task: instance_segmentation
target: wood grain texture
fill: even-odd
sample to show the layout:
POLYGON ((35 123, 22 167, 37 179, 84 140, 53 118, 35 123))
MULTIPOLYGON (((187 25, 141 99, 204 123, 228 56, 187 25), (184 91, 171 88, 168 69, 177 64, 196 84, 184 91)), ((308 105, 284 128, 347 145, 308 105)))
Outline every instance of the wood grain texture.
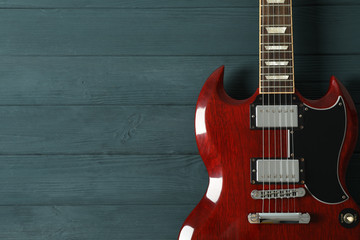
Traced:
POLYGON ((0 205, 105 205, 140 205, 144 204, 155 205, 175 205, 179 203, 192 206, 199 201, 207 188, 208 178, 204 165, 199 156, 179 155, 133 155, 117 156, 100 155, 96 156, 92 155, 58 155, 54 156, 38 155, 32 156, 0 156, 0 196, 1 194, 0 205))
MULTIPOLYGON (((157 55, 231 55, 254 54, 258 52, 258 25, 258 8, 190 8, 188 9, 87 9, 82 10, 74 9, 28 9, 0 10, 0 26, 4 34, 0 36, 0 55, 46 55, 157 55)), ((303 54, 359 54, 356 41, 348 41, 358 37, 357 31, 350 31, 360 25, 360 21, 357 17, 360 13, 360 6, 316 6, 314 7, 302 7, 294 10, 294 22, 295 52, 303 54), (327 39, 320 44, 320 39, 327 39)))
POLYGON ((84 239, 95 240, 104 239, 108 240, 112 239, 127 240, 129 239, 136 240, 158 239, 163 240, 175 239, 178 233, 179 226, 192 206, 175 205, 173 206, 149 205, 97 206, 97 205, 92 206, 0 206, 0 238, 11 240, 45 240, 84 239))
MULTIPOLYGON (((39 106, 35 107, 25 106, 0 106, 0 154, 14 155, 37 154, 77 154, 124 154, 128 155, 147 154, 198 154, 193 131, 194 106, 154 106, 149 106, 39 106)), ((359 146, 356 152, 360 151, 359 146)))
POLYGON ((194 106, 150 106, 138 107, 106 106, 32 107, 8 107, 0 107, 0 154, 156 154, 160 152, 164 154, 192 154, 197 153, 193 130, 194 106))
MULTIPOLYGON (((172 0, 159 0, 155 1, 141 0, 101 0, 103 1, 95 0, 65 0, 61 1, 41 0, 14 0, 10 1, 4 0, 0 0, 0 8, 188 8, 211 7, 258 7, 258 2, 250 0, 236 1, 238 0, 195 0, 197 1, 189 0, 184 0, 180 1, 172 0)), ((304 0, 300 1, 294 1, 294 6, 323 5, 356 5, 359 3, 352 0, 345 0, 341 1, 337 0, 304 0)))
MULTIPOLYGON (((239 98, 249 97, 258 88, 258 82, 253 79, 258 79, 258 56, 225 56, 143 57, 40 57, 4 57, 0 58, 0 105, 110 105, 151 105, 155 104, 188 105, 194 106, 200 90, 210 72, 222 64, 226 65, 225 82, 225 88, 230 95, 239 98)), ((295 74, 296 86, 306 97, 313 98, 320 97, 327 91, 330 75, 336 75, 351 92, 355 102, 360 103, 360 87, 357 83, 360 78, 359 68, 360 56, 355 55, 351 56, 340 55, 326 56, 295 56, 295 74)))

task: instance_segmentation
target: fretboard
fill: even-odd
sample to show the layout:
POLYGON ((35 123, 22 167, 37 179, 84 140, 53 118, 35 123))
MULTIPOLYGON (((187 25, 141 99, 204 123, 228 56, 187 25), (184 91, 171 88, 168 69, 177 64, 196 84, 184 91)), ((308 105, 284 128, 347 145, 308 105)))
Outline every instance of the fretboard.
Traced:
POLYGON ((293 36, 292 25, 292 0, 260 0, 260 28, 259 32, 260 44, 259 52, 260 77, 259 85, 260 93, 264 94, 275 93, 294 93, 295 89, 294 78, 293 36))

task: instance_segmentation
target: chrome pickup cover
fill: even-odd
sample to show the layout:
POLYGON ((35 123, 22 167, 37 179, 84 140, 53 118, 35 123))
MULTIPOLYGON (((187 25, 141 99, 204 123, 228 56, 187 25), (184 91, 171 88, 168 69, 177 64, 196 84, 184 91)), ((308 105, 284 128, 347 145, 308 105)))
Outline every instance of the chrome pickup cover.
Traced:
POLYGON ((259 128, 264 127, 277 128, 282 127, 280 128, 287 127, 298 127, 298 105, 257 105, 255 109, 256 127, 259 128))
POLYGON ((309 214, 307 213, 251 213, 248 215, 248 219, 249 223, 254 224, 260 224, 264 223, 265 224, 307 224, 309 223, 311 218, 309 214))
POLYGON ((268 159, 263 160, 259 159, 256 163, 256 181, 259 182, 291 182, 291 183, 295 182, 299 182, 299 161, 296 159, 276 159, 266 160, 268 159))
POLYGON ((266 190, 254 190, 251 192, 251 196, 254 200, 269 199, 288 198, 295 198, 304 197, 306 193, 305 189, 303 188, 298 188, 294 189, 286 189, 266 190))

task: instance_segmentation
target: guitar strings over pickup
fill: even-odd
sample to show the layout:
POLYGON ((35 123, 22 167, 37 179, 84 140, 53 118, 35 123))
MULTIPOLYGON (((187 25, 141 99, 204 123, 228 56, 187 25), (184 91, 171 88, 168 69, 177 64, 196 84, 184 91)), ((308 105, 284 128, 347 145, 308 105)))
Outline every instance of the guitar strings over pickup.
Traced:
POLYGON ((267 183, 265 184, 273 183, 271 184, 280 183, 292 183, 305 184, 305 161, 300 161, 297 159, 261 159, 263 158, 257 159, 252 159, 250 164, 251 168, 251 184, 260 184, 267 183))
POLYGON ((304 129, 304 122, 303 118, 306 111, 303 103, 299 101, 296 95, 289 95, 285 96, 277 95, 269 97, 259 95, 256 99, 250 106, 250 128, 255 130, 256 129, 260 130, 265 129, 289 129, 287 128, 296 129, 304 129))

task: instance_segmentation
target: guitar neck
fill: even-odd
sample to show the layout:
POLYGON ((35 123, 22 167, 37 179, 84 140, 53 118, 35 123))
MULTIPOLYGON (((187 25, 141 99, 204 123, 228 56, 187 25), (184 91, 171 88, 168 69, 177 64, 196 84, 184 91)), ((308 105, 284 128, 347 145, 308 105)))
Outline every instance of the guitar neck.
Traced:
POLYGON ((289 94, 295 92, 294 75, 293 37, 292 10, 292 0, 260 0, 259 23, 259 68, 260 72, 259 79, 259 88, 261 94, 289 94))

